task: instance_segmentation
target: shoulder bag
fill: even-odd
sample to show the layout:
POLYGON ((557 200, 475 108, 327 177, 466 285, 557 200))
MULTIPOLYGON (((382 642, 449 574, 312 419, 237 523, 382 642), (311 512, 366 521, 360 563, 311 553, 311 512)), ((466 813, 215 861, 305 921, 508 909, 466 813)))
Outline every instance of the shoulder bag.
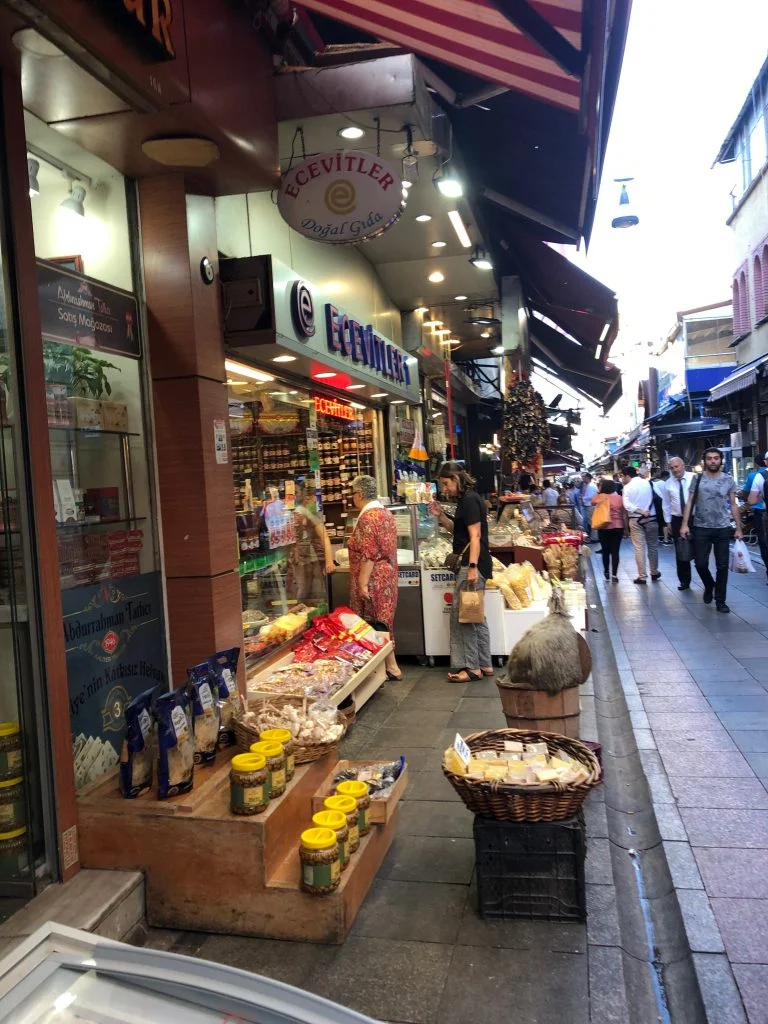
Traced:
POLYGON ((460 572, 462 561, 464 556, 469 549, 469 542, 460 553, 452 553, 446 556, 443 565, 444 568, 456 575, 460 572))
MULTIPOLYGON (((690 536, 684 537, 678 536, 675 542, 676 557, 679 562, 690 562, 694 559, 693 548, 690 536)), ((693 516, 701 478, 701 474, 698 474, 694 486, 690 515, 689 516, 689 531, 693 526, 693 516)))
POLYGON ((603 529, 610 527, 611 517, 609 495, 604 495, 602 500, 595 504, 592 519, 592 527, 594 530, 603 529))

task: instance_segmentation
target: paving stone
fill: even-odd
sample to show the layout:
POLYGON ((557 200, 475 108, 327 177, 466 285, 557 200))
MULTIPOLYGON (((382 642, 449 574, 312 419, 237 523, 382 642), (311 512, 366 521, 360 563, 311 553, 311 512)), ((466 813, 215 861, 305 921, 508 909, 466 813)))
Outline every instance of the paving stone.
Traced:
POLYGON ((586 888, 587 931, 589 945, 618 946, 621 941, 615 890, 613 886, 588 884, 586 888))
MULTIPOLYGON (((306 988, 314 971, 328 965, 334 957, 336 951, 333 947, 325 945, 233 936, 212 935, 205 938, 196 955, 200 958, 268 977, 301 988, 306 988)), ((181 951, 175 947, 174 952, 181 951)))
POLYGON ((688 837, 680 814, 674 804, 668 803, 654 803, 654 811, 658 827, 662 840, 677 841, 686 841, 688 837))
POLYGON ((717 716, 712 710, 704 712, 694 713, 654 712, 648 714, 650 726, 654 731, 677 732, 690 731, 699 735, 706 731, 719 731, 720 724, 717 716))
POLYGON ((744 756, 756 774, 762 778, 768 777, 768 753, 746 752, 744 756))
POLYGON ((657 750, 639 749, 639 756, 646 778, 652 774, 665 774, 665 769, 662 761, 661 756, 657 750))
POLYGON ((408 709, 400 705, 381 723, 382 727, 388 729, 399 729, 408 734, 415 729, 424 730, 425 742, 431 743, 431 740, 425 740, 428 733, 436 739, 440 732, 447 727, 452 714, 449 710, 431 707, 416 709, 408 709))
POLYGON ((588 956, 589 966, 590 1024, 629 1024, 630 1019, 625 989, 622 952, 620 948, 612 947, 590 946, 588 956))
POLYGON ((424 801, 442 801, 461 802, 461 799, 453 787, 447 780, 442 772, 432 771, 425 771, 421 772, 413 772, 406 796, 407 800, 424 801))
POLYGON ((410 772, 416 772, 432 770, 439 770, 442 760, 442 751, 432 747, 405 746, 381 744, 375 737, 368 749, 368 753, 371 758, 379 758, 390 761, 395 760, 401 756, 405 757, 410 772))
POLYGON ((713 681, 703 682, 697 680, 695 684, 706 697, 715 696, 762 696, 767 692, 765 685, 750 678, 739 680, 724 680, 718 679, 713 681))
POLYGON ((403 709, 409 711, 418 709, 420 711, 433 708, 454 712, 462 699, 461 695, 447 688, 443 690, 421 690, 411 691, 398 706, 403 709))
POLYGON ((708 700, 713 710, 720 715, 730 712, 768 712, 768 694, 762 695, 709 695, 708 700))
POLYGON ((456 940, 467 895, 467 885, 410 882, 379 878, 374 883, 366 898, 353 928, 352 934, 368 937, 453 944, 456 940))
POLYGON ((702 889, 704 885, 692 850, 688 841, 664 841, 663 846, 672 879, 673 885, 676 889, 702 889))
POLYGON ((630 720, 634 729, 648 730, 651 728, 647 714, 643 711, 630 711, 629 714, 630 720))
POLYGON ((634 734, 635 742, 638 750, 652 750, 656 748, 656 743, 651 729, 635 729, 634 734))
POLYGON ((761 682, 768 682, 768 665, 765 658, 758 659, 739 659, 744 668, 749 672, 752 677, 761 682))
POLYGON ((768 729, 768 712, 727 712, 719 715, 720 720, 727 729, 732 730, 759 730, 763 731, 768 729))
POLYGON ((712 709, 706 698, 700 694, 696 695, 680 695, 668 694, 660 696, 652 696, 643 692, 643 703, 647 713, 672 713, 676 714, 705 713, 710 713, 712 709))
POLYGON ((647 777, 649 787, 654 805, 661 804, 675 804, 675 799, 667 777, 662 773, 657 775, 651 775, 647 777))
POLYGON ((707 895, 703 890, 681 889, 676 893, 690 947, 693 952, 719 953, 726 949, 707 895))
POLYGON ((679 806, 717 808, 768 810, 768 794, 759 779, 747 779, 709 780, 704 787, 700 779, 672 776, 671 787, 679 806))
POLYGON ((714 667, 710 668, 703 667, 692 669, 691 674, 694 680, 701 685, 712 683, 718 684, 731 681, 738 681, 743 680, 750 681, 754 681, 754 677, 742 666, 737 663, 731 666, 726 671, 721 668, 714 667))
POLYGON ((406 881, 415 881, 469 884, 473 875, 475 860, 474 841, 470 839, 443 838, 401 835, 396 836, 379 872, 380 877, 406 881))
MULTIPOLYGON (((470 710, 459 711, 450 716, 445 727, 454 733, 458 732, 464 735, 491 729, 507 728, 507 723, 501 706, 498 702, 494 714, 470 710)), ((483 703, 479 699, 468 703, 477 704, 483 703)))
POLYGON ((609 835, 605 804, 604 802, 598 802, 592 799, 591 794, 584 806, 584 813, 587 837, 607 838, 609 835))
POLYGON ((733 848, 734 849, 768 849, 768 811, 736 809, 681 807, 680 814, 688 834, 689 840, 692 846, 733 848))
POLYGON ((703 1001, 706 1008, 706 1017, 708 1024, 748 1024, 739 991, 735 982, 734 974, 725 955, 719 954, 694 953, 692 958, 703 1001))
POLYGON ((568 953, 585 953, 587 948, 586 925, 574 922, 515 920, 506 920, 480 917, 477 908, 477 891, 474 882, 467 897, 457 940, 457 945, 472 946, 493 946, 498 948, 527 949, 568 953))
POLYGON ((487 1020, 509 1021, 512 1013, 520 1022, 529 1021, 538 1024, 561 1024, 566 1006, 569 1024, 589 1024, 589 1006, 586 964, 583 955, 550 952, 497 949, 478 947, 456 947, 438 1014, 440 1024, 464 1024, 481 1016, 487 1020))
POLYGON ((438 1012, 440 999, 450 967, 453 947, 444 945, 350 936, 329 964, 321 965, 306 986, 316 993, 378 1020, 432 1024, 442 1019, 438 1012))
POLYGON ((638 688, 643 698, 650 697, 664 697, 668 696, 685 697, 700 697, 701 691, 695 682, 691 679, 690 681, 679 680, 675 681, 667 681, 659 680, 638 682, 638 688))
POLYGON ((473 833, 473 816, 462 803, 457 804, 444 801, 410 800, 401 805, 398 832, 401 835, 459 838, 471 837, 473 833))
POLYGON ((585 868, 585 874, 586 882, 590 884, 596 884, 613 885, 612 865, 609 838, 592 838, 588 841, 585 868))
POLYGON ((752 778, 754 774, 748 763, 741 754, 732 752, 713 753, 700 749, 668 751, 663 754, 663 764, 668 775, 697 776, 702 779, 719 778, 752 778))
POLYGON ((750 1024, 768 1024, 768 967, 761 965, 733 964, 733 971, 748 1017, 750 1024))
POLYGON ((693 750, 725 752, 737 752, 736 746, 731 739, 727 730, 719 724, 698 731, 692 730, 655 730, 654 734, 657 746, 662 754, 669 752, 673 753, 680 750, 693 750))
POLYGON ((768 919, 768 900, 727 898, 715 898, 711 900, 712 908, 724 941, 727 954, 732 963, 768 964, 768 946, 765 941, 765 924, 768 919))
POLYGON ((737 897, 763 899, 768 900, 768 850, 756 849, 708 848, 698 847, 693 851, 707 892, 712 897, 737 897))
POLYGON ((732 731, 730 735, 740 750, 746 753, 768 753, 768 730, 754 730, 740 731, 732 731))

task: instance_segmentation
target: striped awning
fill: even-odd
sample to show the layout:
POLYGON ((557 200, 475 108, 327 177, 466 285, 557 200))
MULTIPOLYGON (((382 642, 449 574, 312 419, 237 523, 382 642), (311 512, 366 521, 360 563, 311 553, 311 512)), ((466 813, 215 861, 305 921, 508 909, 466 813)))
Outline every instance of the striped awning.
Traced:
POLYGON ((565 71, 531 36, 538 37, 580 52, 582 48, 582 0, 529 0, 527 20, 535 22, 535 31, 525 35, 503 12, 503 3, 486 0, 299 0, 301 6, 352 26, 384 41, 398 44, 423 57, 435 59, 486 80, 522 92, 571 111, 579 111, 581 91, 581 76, 565 71))
POLYGON ((760 369, 768 360, 768 353, 738 367, 728 376, 717 385, 711 389, 709 401, 715 402, 752 385, 756 382, 760 369))

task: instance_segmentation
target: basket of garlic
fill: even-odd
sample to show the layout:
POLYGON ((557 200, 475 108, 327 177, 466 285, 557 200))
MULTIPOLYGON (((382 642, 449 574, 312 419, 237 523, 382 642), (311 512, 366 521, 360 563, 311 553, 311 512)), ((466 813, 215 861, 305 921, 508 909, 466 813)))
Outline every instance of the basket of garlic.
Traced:
POLYGON ((335 748, 346 732, 347 724, 344 716, 335 706, 323 701, 313 701, 299 697, 275 697, 261 701, 250 701, 248 710, 240 711, 235 720, 235 733, 238 746, 248 752, 252 743, 257 742, 262 731, 277 728, 288 729, 293 736, 295 747, 295 764, 304 764, 319 760, 335 748))

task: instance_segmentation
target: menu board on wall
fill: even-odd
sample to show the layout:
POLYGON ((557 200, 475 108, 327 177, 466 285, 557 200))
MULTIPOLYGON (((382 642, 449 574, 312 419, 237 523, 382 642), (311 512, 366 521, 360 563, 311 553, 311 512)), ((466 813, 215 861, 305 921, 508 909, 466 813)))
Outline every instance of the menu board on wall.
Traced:
POLYGON ((66 343, 139 359, 141 353, 137 302, 131 293, 106 285, 97 280, 38 259, 38 291, 42 333, 45 339, 66 343))
POLYGON ((125 725, 124 708, 133 698, 148 689, 158 687, 158 693, 168 689, 160 573, 148 573, 137 576, 62 591, 63 615, 76 784, 79 789, 117 764, 125 725))

